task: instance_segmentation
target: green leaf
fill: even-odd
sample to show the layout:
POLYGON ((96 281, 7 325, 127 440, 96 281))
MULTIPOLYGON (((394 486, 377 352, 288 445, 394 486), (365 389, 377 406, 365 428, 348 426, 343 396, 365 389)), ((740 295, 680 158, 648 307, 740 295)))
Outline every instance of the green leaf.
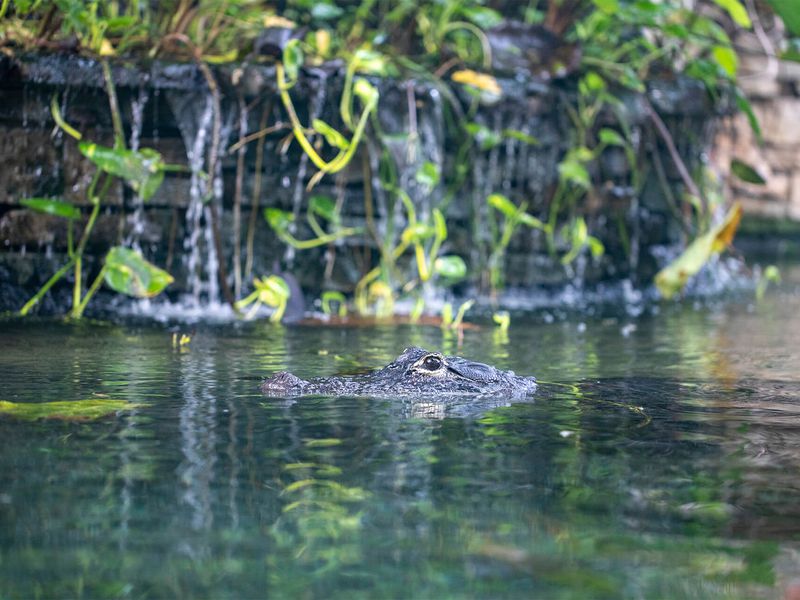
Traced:
POLYGON ((712 48, 712 55, 717 63, 730 78, 735 78, 738 68, 738 58, 734 50, 727 46, 717 45, 712 48))
POLYGON ((590 92, 594 92, 602 90, 606 88, 606 83, 602 77, 597 73, 593 71, 589 71, 581 80, 581 84, 590 92))
POLYGON ((468 123, 464 126, 466 130, 480 146, 481 150, 488 150, 498 145, 502 140, 502 135, 499 133, 477 123, 468 123))
POLYGON ((450 327, 453 321, 453 308, 451 303, 447 302, 442 306, 441 313, 441 327, 446 328, 450 327))
POLYGON ((465 262, 460 256, 450 255, 446 255, 437 258, 434 263, 434 270, 438 276, 451 280, 456 280, 464 278, 467 273, 467 267, 465 262))
POLYGON ((433 189, 438 185, 440 178, 439 170, 437 165, 429 161, 425 161, 421 167, 417 171, 415 175, 416 181, 429 189, 433 189))
POLYGON ((435 232, 433 228, 423 223, 417 223, 406 228, 401 235, 402 240, 407 243, 418 243, 431 237, 435 232))
POLYGON ((353 91, 360 99, 365 106, 377 102, 379 98, 379 93, 377 89, 365 79, 360 78, 355 81, 353 88, 353 91))
POLYGON ((272 307, 278 307, 284 305, 291 295, 291 291, 287 282, 281 277, 277 275, 271 275, 268 277, 254 280, 254 286, 259 293, 259 299, 265 304, 272 307))
POLYGON ((603 243, 597 238, 593 236, 588 236, 587 241, 589 248, 591 253, 594 258, 599 258, 604 254, 605 250, 603 243))
POLYGON ((515 218, 519 212, 519 208, 506 197, 499 194, 490 194, 487 199, 488 204, 503 214, 509 219, 515 218))
POLYGON ((618 0, 592 0, 594 5, 603 13, 609 15, 613 15, 617 13, 619 9, 619 4, 618 0))
POLYGON ((59 200, 44 198, 27 198, 20 200, 20 204, 37 212, 62 217, 73 220, 81 218, 81 213, 79 209, 73 205, 67 202, 59 200))
POLYGON ((687 39, 689 36, 689 32, 688 28, 684 25, 679 23, 668 23, 664 28, 664 32, 671 37, 683 40, 687 39))
POLYGON ((328 315, 332 314, 331 302, 332 304, 334 302, 338 304, 338 314, 341 318, 347 315, 347 309, 346 298, 341 292, 335 291, 326 291, 322 293, 321 300, 322 309, 324 314, 328 315))
POLYGON ((314 213, 333 223, 338 223, 339 219, 339 216, 336 211, 336 204, 334 200, 328 196, 320 195, 314 195, 309 198, 309 210, 314 213))
POLYGON ((767 0, 770 5, 781 18, 786 26, 793 36, 800 36, 800 11, 798 8, 797 0, 767 0))
POLYGON ((114 290, 121 293, 140 298, 149 298, 158 295, 174 280, 170 274, 145 260, 139 252, 125 247, 118 246, 112 248, 107 255, 105 261, 105 282, 114 290))
POLYGON ((434 228, 435 236, 438 240, 443 241, 447 239, 448 233, 446 222, 443 214, 440 209, 434 207, 433 214, 434 228))
POLYGON ((569 151, 568 155, 582 163, 588 162, 594 159, 594 152, 586 146, 579 146, 569 151))
POLYGON ((586 168, 576 160, 566 159, 558 165, 559 174, 562 181, 566 181, 587 189, 591 187, 591 182, 589 174, 586 168))
POLYGON ((313 119, 312 124, 313 129, 324 136, 329 145, 345 151, 350 145, 350 141, 338 131, 320 119, 313 119))
POLYGON ((303 64, 304 56, 300 44, 300 40, 296 39, 291 39, 286 45, 283 50, 282 59, 283 65, 290 85, 294 83, 297 79, 299 74, 299 70, 303 64))
POLYGON ((639 77, 635 70, 631 67, 626 65, 619 74, 618 80, 622 85, 640 93, 644 93, 646 89, 644 84, 639 77))
POLYGON ((0 415, 6 415, 25 420, 51 419, 71 421, 86 421, 98 419, 122 411, 131 410, 144 406, 141 404, 128 402, 123 400, 94 398, 85 400, 69 401, 60 401, 29 403, 19 403, 7 401, 0 401, 0 415))
POLYGON ((601 142, 608 145, 621 146, 625 146, 626 144, 625 140, 618 132, 608 128, 604 128, 599 131, 599 138, 601 142))
POLYGON ((488 7, 478 6, 462 7, 461 12, 465 18, 472 22, 483 30, 498 26, 504 22, 503 16, 497 11, 488 7))
POLYGON ((763 139, 760 125, 749 101, 737 87, 734 92, 736 99, 737 107, 745 113, 751 128, 756 136, 757 142, 762 143, 763 139))
POLYGON ((745 182, 756 185, 764 185, 766 181, 752 166, 738 159, 733 158, 730 167, 732 173, 745 182))
POLYGON ((770 265, 765 268, 760 277, 756 289, 756 299, 760 302, 763 298, 766 292, 769 283, 779 284, 781 281, 781 275, 777 266, 773 265, 770 265))
POLYGON ((777 283, 781 283, 781 276, 780 271, 778 267, 774 265, 770 265, 766 267, 763 273, 763 278, 770 282, 777 283))
MULTIPOLYGON (((121 30, 128 29, 136 25, 137 21, 136 17, 130 16, 118 16, 104 20, 108 31, 111 33, 121 30)), ((122 33, 126 33, 123 30, 122 33)))
POLYGON ((293 213, 272 207, 266 207, 263 212, 265 218, 271 228, 280 233, 287 231, 290 225, 294 221, 294 217, 293 213))
POLYGON ((333 4, 316 2, 311 6, 311 16, 316 19, 323 20, 330 20, 338 18, 344 14, 344 10, 340 7, 333 4))
MULTIPOLYGON (((749 29, 752 25, 751 20, 746 9, 739 0, 714 0, 717 5, 726 10, 734 22, 740 27, 749 29)), ((795 10, 798 10, 798 5, 795 1, 794 4, 795 10)))
POLYGON ((501 331, 507 331, 510 325, 510 314, 506 311, 499 311, 492 314, 493 321, 497 324, 501 331))
POLYGON ((88 142, 79 142, 79 149, 82 154, 102 170, 125 180, 144 200, 148 200, 157 190, 163 181, 165 164, 160 154, 152 149, 144 148, 138 151, 111 148, 88 142))
POLYGON ((742 212, 741 204, 737 202, 728 213, 722 223, 695 239, 684 251, 680 256, 656 275, 655 284, 664 298, 668 299, 681 291, 690 278, 696 274, 708 261, 713 254, 721 252, 731 243, 741 218, 742 212))
POLYGON ((527 144, 534 145, 539 145, 539 140, 535 137, 518 130, 514 129, 503 129, 502 134, 503 137, 515 139, 527 144))
POLYGON ((387 56, 370 48, 359 48, 355 53, 351 59, 353 67, 356 72, 382 76, 390 76, 394 71, 387 56))
POLYGON ((532 228, 543 230, 547 230, 548 226, 537 218, 527 213, 522 212, 519 216, 519 221, 524 224, 532 228))

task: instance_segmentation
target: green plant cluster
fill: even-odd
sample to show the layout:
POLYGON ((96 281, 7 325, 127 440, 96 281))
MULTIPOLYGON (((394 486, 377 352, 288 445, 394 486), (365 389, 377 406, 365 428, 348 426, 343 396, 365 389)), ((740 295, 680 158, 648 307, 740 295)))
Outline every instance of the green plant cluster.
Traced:
POLYGON ((121 179, 145 200, 150 199, 160 186, 167 170, 183 169, 182 167, 166 164, 160 154, 153 149, 145 148, 137 151, 126 149, 120 114, 110 68, 107 62, 103 62, 103 69, 115 130, 115 147, 107 147, 81 140, 83 135, 63 120, 55 96, 51 105, 52 115, 59 127, 77 140, 80 152, 97 167, 87 190, 86 198, 92 210, 83 224, 84 216, 76 205, 58 198, 27 198, 20 201, 23 206, 38 212, 67 219, 67 262, 50 277, 47 281, 20 310, 20 315, 25 316, 37 305, 48 291, 72 269, 73 273, 72 307, 68 316, 73 319, 81 318, 89 302, 104 282, 116 292, 139 298, 149 298, 159 294, 174 280, 170 274, 145 260, 139 251, 118 245, 109 249, 95 278, 85 293, 83 267, 85 250, 101 210, 104 198, 115 178, 121 179), (74 243, 74 231, 77 223, 82 226, 79 242, 74 243))
MULTIPOLYGON (((650 0, 557 0, 510 3, 497 0, 352 1, 348 2, 298 0, 270 3, 254 0, 176 0, 155 3, 146 1, 1 0, 0 31, 5 52, 16 47, 72 48, 97 57, 127 56, 189 58, 203 64, 250 60, 275 60, 278 91, 294 137, 318 171, 308 185, 312 189, 321 178, 350 166, 365 137, 381 149, 382 137, 374 116, 381 96, 367 77, 406 76, 428 80, 455 106, 458 90, 473 99, 466 112, 459 106, 453 124, 463 140, 455 172, 444 176, 432 162, 422 165, 415 178, 422 188, 445 187, 438 205, 422 219, 386 159, 381 162, 380 182, 404 217, 404 226, 389 222, 380 236, 369 226, 380 259, 357 283, 352 306, 359 314, 391 315, 400 296, 414 298, 414 318, 424 311, 425 289, 433 284, 446 287, 468 276, 485 281, 493 294, 503 287, 505 254, 513 235, 523 226, 541 230, 555 259, 567 265, 584 252, 598 259, 605 252, 602 243, 589 230, 583 216, 585 200, 597 194, 596 162, 607 148, 620 148, 630 164, 630 188, 635 196, 641 190, 642 154, 638 149, 621 97, 632 92, 642 94, 656 132, 671 151, 675 146, 656 111, 646 100, 648 79, 687 76, 702 81, 712 98, 732 93, 759 132, 748 103, 735 87, 738 59, 728 32, 736 28, 751 28, 751 16, 741 0, 705 0, 692 10, 679 3, 650 0), (461 257, 441 253, 448 236, 447 207, 463 185, 475 158, 510 137, 535 146, 538 140, 518 130, 493 131, 473 120, 478 104, 497 101, 504 94, 492 70, 492 29, 509 21, 546 30, 577 50, 578 63, 570 66, 557 57, 547 67, 551 75, 572 70, 577 92, 567 108, 572 126, 570 148, 559 164, 559 182, 543 215, 528 214, 529 201, 493 193, 485 199, 490 233, 485 265, 472 265, 472 273, 461 257), (342 131, 319 119, 302 124, 290 96, 302 68, 334 59, 346 61, 345 82, 339 105, 342 131), (271 30, 284 31, 287 39, 278 55, 265 56, 259 48, 260 36, 271 30), (410 269, 400 261, 411 256, 410 269)), ((112 150, 82 143, 81 151, 100 167, 89 198, 99 208, 94 191, 101 173, 122 178, 146 198, 158 187, 166 167, 154 151, 126 151, 120 137, 112 150)), ((293 214, 274 208, 265 209, 264 218, 282 241, 298 249, 313 248, 365 232, 341 225, 341 204, 318 194, 309 199, 306 220, 315 237, 300 240, 294 235, 293 214)), ((671 200, 689 236, 697 239, 712 230, 713 198, 673 150, 672 157, 684 180, 685 196, 671 200)), ((267 278, 255 280, 255 291, 235 305, 253 315, 261 304, 272 305, 282 315, 289 288, 267 278)), ((74 266, 76 286, 73 316, 79 316, 97 285, 82 299, 80 291, 82 252, 94 222, 91 218, 60 277, 74 266)), ((27 206, 75 220, 74 209, 46 199, 33 199, 27 206)), ((774 0, 774 9, 796 28, 790 1, 774 0)), ((117 251, 103 274, 111 287, 114 262, 125 254, 117 251)), ((335 299, 341 312, 347 312, 345 300, 323 296, 323 307, 335 299)), ((710 252, 695 260, 707 261, 710 252)))

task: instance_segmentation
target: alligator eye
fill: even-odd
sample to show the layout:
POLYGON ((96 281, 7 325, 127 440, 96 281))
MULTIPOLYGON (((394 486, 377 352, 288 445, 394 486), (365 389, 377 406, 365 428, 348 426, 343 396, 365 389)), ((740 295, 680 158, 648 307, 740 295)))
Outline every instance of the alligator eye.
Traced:
POLYGON ((422 366, 427 370, 431 371, 435 371, 440 369, 442 365, 442 359, 436 356, 432 355, 426 357, 423 361, 422 366))

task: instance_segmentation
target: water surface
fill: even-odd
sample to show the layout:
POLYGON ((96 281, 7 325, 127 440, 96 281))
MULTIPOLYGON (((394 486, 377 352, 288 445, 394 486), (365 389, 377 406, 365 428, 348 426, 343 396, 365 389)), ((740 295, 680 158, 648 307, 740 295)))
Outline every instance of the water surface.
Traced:
POLYGON ((184 349, 172 347, 172 328, 153 325, 70 324, 8 320, 0 322, 0 401, 29 402, 115 398, 142 406, 96 421, 22 420, 0 415, 0 597, 309 597, 544 597, 548 598, 777 597, 800 579, 800 303, 796 290, 784 289, 757 305, 746 299, 699 308, 670 306, 638 318, 570 318, 552 323, 517 317, 507 336, 489 326, 457 336, 429 327, 393 326, 355 328, 277 327, 264 323, 179 329, 192 337, 184 349), (354 373, 382 366, 409 344, 439 349, 539 377, 542 384, 535 398, 515 404, 504 398, 450 403, 319 397, 288 401, 260 396, 259 379, 283 368, 302 376, 354 373))

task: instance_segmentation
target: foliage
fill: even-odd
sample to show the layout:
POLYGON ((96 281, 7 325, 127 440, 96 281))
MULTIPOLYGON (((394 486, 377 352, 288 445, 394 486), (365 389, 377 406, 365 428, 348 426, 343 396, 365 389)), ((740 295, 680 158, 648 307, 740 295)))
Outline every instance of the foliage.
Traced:
POLYGON ((138 251, 118 246, 111 249, 105 258, 104 273, 104 279, 108 286, 120 293, 140 298, 149 298, 160 294, 173 280, 171 275, 146 261, 138 251))
POLYGON ((731 209, 721 223, 693 241, 680 256, 656 275, 655 282, 662 296, 668 299, 683 289, 689 278, 697 273, 713 254, 719 253, 729 246, 732 241, 742 216, 742 209, 740 204, 736 203, 731 209))
MULTIPOLYGON (((486 282, 493 294, 503 287, 507 248, 522 225, 543 232, 553 258, 566 266, 583 253, 600 259, 605 250, 586 217, 588 201, 603 197, 599 161, 606 151, 622 151, 630 167, 629 195, 634 198, 641 190, 644 153, 638 133, 632 132, 623 98, 639 93, 646 103, 647 82, 654 77, 690 76, 702 82, 713 99, 730 92, 759 132, 751 107, 734 86, 739 62, 727 31, 751 27, 750 16, 741 0, 713 0, 720 18, 681 3, 652 0, 582 0, 526 4, 486 3, 481 0, 429 0, 394 3, 289 0, 276 6, 257 0, 175 0, 157 3, 62 0, 27 0, 0 4, 0 29, 5 39, 26 48, 76 40, 77 50, 97 57, 164 56, 196 60, 202 65, 247 60, 275 61, 276 84, 295 139, 317 170, 308 183, 309 191, 325 176, 351 168, 366 139, 380 151, 384 140, 376 114, 381 95, 369 77, 410 76, 431 82, 453 108, 454 137, 463 141, 453 173, 440 173, 438 164, 424 163, 414 178, 424 191, 445 190, 423 214, 396 179, 381 171, 378 175, 391 204, 406 222, 386 225, 379 236, 375 227, 343 227, 340 203, 319 195, 309 197, 304 220, 313 237, 297 237, 297 213, 270 206, 262 214, 282 242, 297 249, 311 249, 369 232, 377 249, 378 261, 367 267, 355 288, 354 308, 362 314, 390 315, 400 297, 412 298, 416 317, 424 310, 426 289, 435 284, 446 288, 463 279, 486 282), (492 70, 491 29, 507 20, 542 25, 579 49, 579 58, 565 95, 572 132, 558 169, 558 185, 537 218, 527 212, 532 200, 518 194, 491 194, 487 199, 490 240, 478 242, 479 264, 467 265, 462 257, 442 252, 448 236, 448 203, 460 191, 476 156, 512 139, 536 146, 536 137, 511 129, 495 130, 474 120, 476 105, 496 102, 505 92, 492 70), (337 119, 300 121, 291 96, 304 68, 335 59, 343 61, 345 74, 337 119), (279 31, 285 38, 277 52, 261 53, 259 35, 279 31), (471 107, 464 113, 456 91, 470 98, 471 107)), ((154 150, 126 151, 119 135, 113 149, 82 141, 79 148, 105 175, 104 187, 112 177, 120 177, 145 200, 154 194, 169 167, 154 150)), ((687 189, 672 211, 685 217, 684 229, 697 240, 694 249, 705 245, 712 209, 676 151, 671 153, 687 189)), ((710 253, 693 251, 692 269, 679 262, 656 283, 674 292, 710 253)), ((79 216, 78 210, 59 199, 27 199, 28 207, 69 219, 70 233, 79 216)), ((236 306, 252 306, 248 314, 252 317, 261 303, 282 306, 265 279, 254 279, 255 290, 236 306)), ((91 217, 69 266, 76 269, 73 317, 82 313, 80 264, 83 248, 95 220, 91 217)), ((791 1, 771 0, 770 5, 796 30, 791 1)), ((654 108, 649 107, 653 128, 668 148, 674 145, 654 108)), ((751 182, 760 178, 746 164, 736 164, 733 172, 751 182)), ((64 131, 80 139, 54 106, 53 117, 64 131)), ((95 217, 103 193, 94 197, 94 185, 89 197, 95 217)), ((556 61, 548 75, 570 69, 556 61)), ((348 309, 338 296, 339 311, 348 309)))
POLYGON ((271 275, 260 279, 255 277, 253 284, 256 289, 249 295, 236 303, 235 308, 239 310, 251 306, 245 316, 246 319, 251 319, 255 316, 262 305, 266 305, 274 309, 270 317, 270 321, 279 323, 285 312, 288 301, 291 296, 290 288, 284 279, 277 275, 271 275))
POLYGON ((51 288, 72 268, 74 274, 71 318, 80 319, 89 302, 104 281, 115 291, 136 297, 145 298, 157 295, 174 280, 169 274, 146 261, 139 252, 123 247, 115 247, 110 249, 99 272, 85 294, 83 294, 83 258, 85 249, 99 214, 103 198, 114 178, 118 177, 134 189, 144 201, 149 199, 157 190, 163 180, 165 171, 171 167, 165 163, 157 151, 146 148, 136 151, 125 149, 120 117, 114 100, 116 97, 108 64, 104 63, 104 73, 115 126, 115 147, 111 148, 83 141, 80 132, 68 125, 62 116, 55 97, 50 108, 54 119, 61 129, 79 141, 78 148, 83 155, 98 167, 87 190, 87 199, 92 209, 76 246, 74 242, 73 229, 82 216, 80 209, 70 203, 57 199, 36 198, 22 199, 21 204, 34 211, 68 219, 67 261, 20 310, 20 315, 27 315, 51 288), (97 189, 102 176, 103 184, 97 189))
POLYGON ((770 283, 777 284, 781 283, 781 277, 780 270, 774 265, 769 265, 764 270, 759 277, 756 289, 756 297, 757 301, 761 301, 766 293, 767 288, 770 283))
POLYGON ((526 212, 527 204, 523 202, 520 206, 516 206, 505 196, 498 194, 491 194, 487 199, 487 204, 499 214, 501 219, 501 224, 499 228, 495 227, 492 231, 492 249, 489 259, 490 281, 492 290, 499 290, 503 284, 503 261, 506 250, 516 229, 522 225, 548 232, 550 227, 526 212))

